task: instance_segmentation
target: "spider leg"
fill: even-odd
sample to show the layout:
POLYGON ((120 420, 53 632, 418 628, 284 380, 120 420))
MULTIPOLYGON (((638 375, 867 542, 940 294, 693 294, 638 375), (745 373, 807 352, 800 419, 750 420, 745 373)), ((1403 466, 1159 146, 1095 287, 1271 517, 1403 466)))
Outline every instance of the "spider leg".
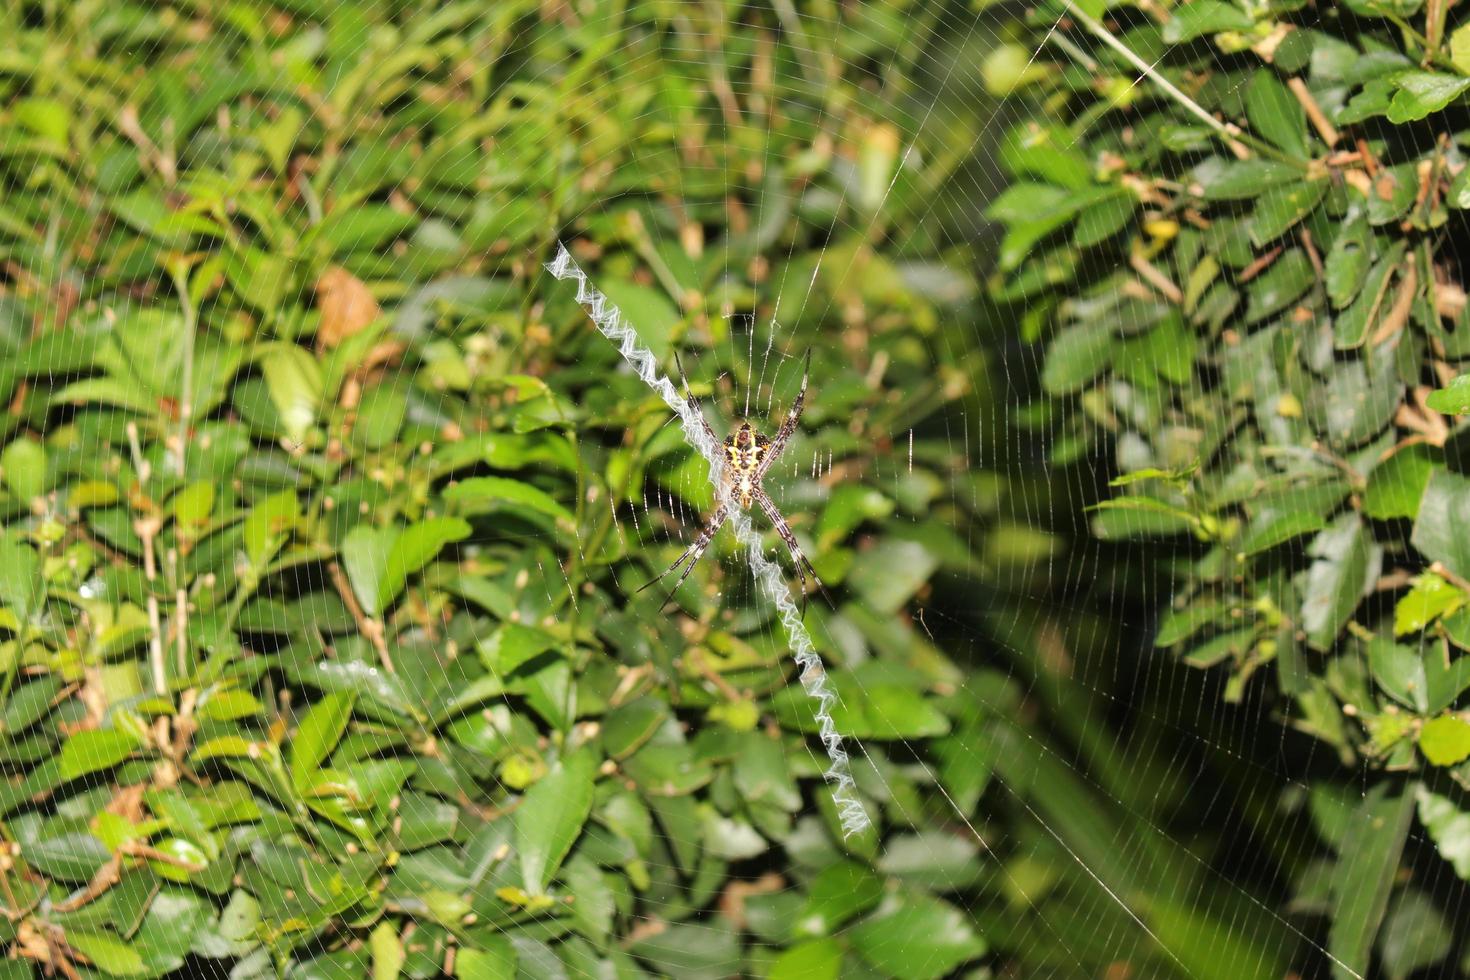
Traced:
POLYGON ((808 385, 811 351, 809 347, 805 355, 802 382, 792 406, 762 458, 754 476, 755 481, 760 481, 785 449, 787 442, 798 426, 804 405, 804 400, 808 385))
POLYGON ((686 566, 674 586, 665 593, 664 604, 668 602, 687 577, 725 521, 727 515, 724 507, 717 507, 704 527, 694 540, 670 566, 636 590, 635 595, 642 592, 674 571, 678 570, 681 564, 686 566))
POLYGON ((808 595, 806 579, 809 572, 816 589, 831 606, 831 598, 811 564, 802 551, 792 531, 774 503, 763 488, 757 488, 753 495, 770 522, 791 552, 800 583, 802 598, 802 608, 804 614, 808 595))
POLYGON ((687 377, 677 350, 675 350, 674 355, 684 389, 684 396, 687 405, 693 409, 706 436, 718 447, 721 441, 715 434, 707 420, 697 400, 692 394, 687 377))

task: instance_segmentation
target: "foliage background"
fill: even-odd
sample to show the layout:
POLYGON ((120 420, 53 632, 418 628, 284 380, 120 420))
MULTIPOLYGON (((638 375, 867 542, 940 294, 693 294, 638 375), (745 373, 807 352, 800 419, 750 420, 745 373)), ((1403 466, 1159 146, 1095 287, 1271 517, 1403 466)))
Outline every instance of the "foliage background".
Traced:
POLYGON ((1193 3, 1177 7, 739 4, 8 4, 0 30, 0 249, 3 522, 0 559, 2 977, 48 968, 70 976, 774 976, 1115 975, 1212 977, 1453 973, 1462 955, 1466 756, 1466 482, 1456 446, 1465 309, 1455 245, 1466 174, 1456 136, 1467 72, 1448 4, 1193 3), (706 480, 661 409, 541 266, 561 238, 669 366, 678 348, 711 413, 727 419, 751 385, 784 406, 804 350, 814 350, 810 405, 777 496, 836 600, 808 611, 838 690, 875 832, 842 840, 781 634, 731 560, 702 562, 668 614, 634 588, 676 555, 710 503, 706 480), (744 315, 778 323, 770 363, 747 347, 744 315))

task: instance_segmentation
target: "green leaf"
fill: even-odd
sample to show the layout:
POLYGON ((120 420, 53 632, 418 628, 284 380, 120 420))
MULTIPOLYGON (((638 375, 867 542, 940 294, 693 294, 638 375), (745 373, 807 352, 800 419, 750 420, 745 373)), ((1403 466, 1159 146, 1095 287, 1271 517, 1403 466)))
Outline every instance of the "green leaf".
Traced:
POLYGON ((45 596, 45 583, 40 559, 32 548, 11 533, 0 533, 0 602, 10 609, 20 624, 28 624, 42 606, 45 596))
POLYGON ((300 504, 294 490, 284 490, 269 497, 252 507, 249 515, 243 523, 241 539, 249 565, 258 572, 264 569, 300 520, 300 504))
POLYGON ((1377 464, 1370 473, 1363 497, 1363 512, 1369 516, 1381 520, 1416 517, 1423 494, 1436 467, 1442 465, 1442 453, 1434 447, 1421 443, 1416 443, 1401 448, 1377 464))
POLYGON ((1250 219, 1252 241, 1258 246, 1264 246, 1280 236, 1315 210, 1327 192, 1329 180, 1309 180, 1269 189, 1260 196, 1250 219))
POLYGON ((291 751, 290 765, 293 784, 300 793, 315 784, 319 768, 339 743, 349 723, 355 701, 355 694, 338 692, 325 695, 306 713, 290 743, 291 751))
POLYGON ((1252 73, 1245 92, 1246 115, 1253 129, 1260 135, 1291 155, 1301 159, 1308 159, 1306 115, 1302 106, 1271 69, 1262 69, 1252 73))
POLYGON ((462 540, 470 535, 472 528, 460 518, 438 517, 419 522, 408 527, 396 538, 387 554, 378 588, 373 615, 377 615, 389 606, 406 584, 408 577, 426 566, 450 543, 462 540))
POLYGON ((63 779, 73 779, 79 776, 109 768, 121 762, 140 747, 139 741, 134 735, 116 728, 80 731, 70 735, 62 748, 60 760, 60 770, 63 779))
POLYGON ((575 526, 575 516, 550 494, 526 482, 498 477, 476 477, 459 482, 447 489, 443 495, 446 500, 456 504, 461 512, 468 514, 480 514, 506 506, 546 515, 556 520, 564 529, 573 530, 575 526))
POLYGON ((1412 544, 1427 558, 1441 562, 1453 573, 1463 578, 1470 578, 1470 535, 1465 532, 1470 526, 1470 479, 1445 470, 1437 470, 1432 474, 1421 500, 1411 539, 1412 544))
POLYGON ((591 809, 596 773, 594 756, 585 748, 567 757, 527 792, 515 814, 515 837, 522 875, 523 887, 533 896, 542 894, 580 834, 591 809))
POLYGON ((1432 793, 1419 784, 1416 789, 1419 819, 1428 832, 1442 858, 1451 864, 1456 874, 1463 879, 1470 880, 1470 814, 1460 809, 1448 798, 1432 793))
POLYGON ((1310 262, 1300 249, 1292 248, 1286 251, 1261 275, 1248 285, 1246 317, 1249 322, 1254 323, 1261 321, 1285 308, 1303 294, 1315 282, 1315 273, 1310 262))
POLYGON ((456 980, 516 980, 518 959, 516 949, 507 936, 478 934, 475 941, 478 948, 461 947, 456 956, 456 980))
POLYGON ((1050 395, 1065 395, 1079 390, 1105 370, 1110 364, 1114 338, 1109 329, 1093 324, 1079 324, 1062 329, 1052 340, 1047 349, 1042 370, 1042 385, 1050 395))
POLYGON ((832 935, 851 919, 877 905, 884 895, 883 879, 867 867, 850 861, 843 861, 825 867, 812 881, 808 887, 806 900, 795 920, 794 928, 798 934, 812 936, 832 935))
POLYGON ((1453 934, 1447 925, 1437 904, 1420 890, 1411 888, 1400 893, 1395 900, 1379 937, 1379 948, 1388 980, 1406 980, 1420 970, 1438 963, 1448 955, 1453 947, 1453 934))
POLYGON ((1303 590, 1301 621, 1311 648, 1326 651, 1335 642, 1363 596, 1371 586, 1370 575, 1371 543, 1357 514, 1346 514, 1316 536, 1308 550, 1314 561, 1308 570, 1303 590))
POLYGON ((1428 710, 1428 685, 1423 657, 1418 650, 1375 636, 1368 644, 1369 664, 1373 676, 1383 690, 1402 704, 1422 714, 1428 710))
POLYGON ((538 628, 514 622, 504 624, 493 634, 479 645, 481 660, 487 668, 503 677, 547 651, 559 650, 561 643, 554 635, 538 628))
POLYGON ((368 616, 377 617, 381 615, 382 609, 379 599, 389 554, 400 532, 396 529, 360 525, 351 529, 344 537, 339 550, 343 566, 359 602, 368 616))
POLYGON ((1337 962, 1336 976, 1345 975, 1344 970, 1361 977, 1369 974, 1372 947, 1384 915, 1414 811, 1414 793, 1408 790, 1392 797, 1389 785, 1375 785, 1353 814, 1340 851, 1342 857, 1336 865, 1333 908, 1327 949, 1337 962))
POLYGON ((271 398, 288 438, 297 443, 302 442, 308 430, 315 424, 324 393, 322 372, 319 364, 309 352, 298 346, 286 342, 263 345, 257 357, 271 398))
POLYGON ((1396 636, 1419 632, 1435 621, 1451 614, 1464 605, 1467 597, 1463 591, 1432 572, 1426 572, 1414 578, 1411 589, 1396 603, 1394 617, 1394 632, 1396 636))
POLYGON ((1435 765, 1442 766, 1454 765, 1470 757, 1470 724, 1456 715, 1441 715, 1424 723, 1420 730, 1418 739, 1420 750, 1428 761, 1435 765))
POLYGON ((971 919, 946 902, 920 893, 910 893, 878 914, 862 921, 848 933, 849 940, 862 957, 885 975, 903 980, 935 980, 948 974, 961 964, 986 953, 987 944, 974 930, 971 919))
POLYGON ((1250 16, 1233 5, 1215 0, 1195 0, 1174 9, 1170 20, 1165 24, 1162 34, 1165 44, 1177 44, 1189 41, 1206 34, 1213 34, 1230 31, 1247 31, 1253 24, 1250 16))
POLYGON ((372 980, 397 980, 400 974, 406 959, 405 949, 392 920, 384 919, 372 931, 369 938, 369 946, 372 956, 372 980))
POLYGON ((766 976, 767 980, 835 980, 839 977, 842 964, 843 947, 833 939, 817 939, 796 944, 781 952, 772 964, 766 976))
POLYGON ((1470 374, 1462 374, 1453 379, 1447 387, 1430 393, 1426 400, 1427 406, 1436 411, 1453 415, 1470 414, 1470 374))
POLYGON ((101 971, 111 976, 137 976, 149 972, 143 957, 129 944, 109 933, 80 931, 68 928, 65 934, 66 942, 84 955, 101 971))
POLYGON ((1327 292, 1334 308, 1340 309, 1357 296, 1363 285, 1364 277, 1372 257, 1372 235, 1361 207, 1354 207, 1338 232, 1325 259, 1324 280, 1327 292))
POLYGON ((1388 110, 1387 117, 1390 122, 1401 123, 1419 120, 1444 108, 1470 88, 1470 78, 1439 73, 1421 72, 1407 72, 1394 78, 1394 83, 1398 89, 1388 110))
POLYGON ((1288 511, 1284 512, 1270 512, 1263 515, 1264 519, 1255 522, 1239 544, 1240 551, 1247 555, 1255 554, 1272 548, 1305 534, 1318 532, 1326 526, 1326 520, 1322 513, 1315 511, 1288 511))
POLYGON ((1470 76, 1470 23, 1464 23, 1453 31, 1450 38, 1450 58, 1455 67, 1464 75, 1470 76))
POLYGON ((3 471, 5 483, 21 501, 28 504, 46 492, 47 458, 45 449, 40 442, 29 438, 20 438, 11 442, 0 454, 0 471, 3 471))
POLYGON ((13 117, 15 121, 38 136, 62 146, 67 145, 72 122, 71 110, 64 104, 53 99, 35 97, 18 100, 13 107, 13 117))

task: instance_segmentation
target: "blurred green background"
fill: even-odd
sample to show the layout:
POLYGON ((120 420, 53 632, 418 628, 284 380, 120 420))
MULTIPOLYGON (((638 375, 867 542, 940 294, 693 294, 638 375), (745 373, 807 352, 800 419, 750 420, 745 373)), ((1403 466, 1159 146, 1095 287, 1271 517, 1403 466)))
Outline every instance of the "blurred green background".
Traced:
POLYGON ((1469 486, 1457 448, 1467 330, 1455 248, 1470 178, 1459 147, 1470 50, 1445 2, 1083 4, 695 2, 279 3, 8 3, 0 47, 0 770, 0 975, 305 977, 1236 977, 1458 975, 1469 836, 1470 725, 1458 711, 1470 638, 1469 486), (772 492, 832 596, 807 607, 872 829, 843 839, 787 639, 726 531, 671 601, 635 589, 685 549, 712 505, 704 463, 544 264, 562 240, 674 377, 676 351, 718 432, 743 414, 770 434, 812 353, 807 409, 772 492))

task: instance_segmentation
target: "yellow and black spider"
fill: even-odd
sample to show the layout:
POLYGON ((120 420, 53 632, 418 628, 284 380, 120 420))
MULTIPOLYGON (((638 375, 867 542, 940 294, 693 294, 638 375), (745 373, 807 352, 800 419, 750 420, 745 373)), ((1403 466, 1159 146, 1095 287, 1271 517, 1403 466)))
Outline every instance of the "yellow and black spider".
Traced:
MULTIPOLYGON (((807 572, 819 591, 826 595, 825 589, 800 547, 791 529, 763 487, 763 478, 785 449, 800 420, 808 383, 810 354, 807 350, 800 387, 792 406, 773 438, 768 438, 745 420, 723 442, 725 456, 722 479, 730 501, 743 510, 749 510, 753 503, 758 504, 791 552, 801 585, 803 608, 807 597, 807 572)), ((694 540, 670 566, 639 589, 640 593, 688 562, 678 580, 666 595, 666 601, 686 579, 728 517, 727 505, 719 503, 694 540)), ((707 437, 716 444, 720 442, 692 394, 680 362, 679 368, 684 385, 686 402, 696 415, 707 437)))

